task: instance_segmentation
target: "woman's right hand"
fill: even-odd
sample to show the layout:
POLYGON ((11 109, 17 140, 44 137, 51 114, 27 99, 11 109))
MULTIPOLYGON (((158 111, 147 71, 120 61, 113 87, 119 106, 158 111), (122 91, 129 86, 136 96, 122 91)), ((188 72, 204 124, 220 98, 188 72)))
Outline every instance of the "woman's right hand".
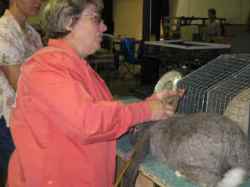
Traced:
POLYGON ((164 90, 166 91, 159 92, 154 94, 148 98, 147 97, 147 101, 149 104, 150 109, 152 113, 152 117, 151 120, 159 120, 166 119, 174 115, 179 98, 183 96, 184 92, 184 90, 180 90, 174 91, 164 90))

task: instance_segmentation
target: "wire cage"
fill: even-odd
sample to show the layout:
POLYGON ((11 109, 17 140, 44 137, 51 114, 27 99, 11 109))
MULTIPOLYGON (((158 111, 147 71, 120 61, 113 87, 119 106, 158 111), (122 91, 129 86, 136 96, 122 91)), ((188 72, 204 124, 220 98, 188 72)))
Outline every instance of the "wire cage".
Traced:
MULTIPOLYGON (((224 116, 226 116, 235 121, 238 122, 239 125, 246 135, 250 134, 249 133, 250 128, 250 88, 245 88, 247 89, 242 89, 239 94, 238 94, 230 100, 224 112, 224 116)), ((249 135, 249 139, 250 141, 250 137, 249 135)))
POLYGON ((214 112, 222 114, 226 108, 228 103, 243 90, 250 87, 250 65, 248 65, 242 70, 233 74, 224 80, 218 83, 213 89, 208 92, 208 103, 206 111, 210 112, 214 112))
POLYGON ((210 62, 189 74, 181 80, 178 84, 178 88, 184 88, 187 92, 180 102, 178 108, 178 112, 190 113, 195 112, 214 112, 218 113, 223 114, 229 101, 238 94, 239 94, 242 89, 250 87, 250 54, 238 54, 234 55, 222 55, 211 61, 210 62))

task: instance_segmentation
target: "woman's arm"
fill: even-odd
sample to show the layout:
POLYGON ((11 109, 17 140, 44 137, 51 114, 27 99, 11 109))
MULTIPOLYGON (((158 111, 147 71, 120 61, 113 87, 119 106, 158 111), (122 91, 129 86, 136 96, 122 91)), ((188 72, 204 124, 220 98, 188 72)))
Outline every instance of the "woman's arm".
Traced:
POLYGON ((9 83, 16 92, 18 77, 19 77, 21 64, 15 64, 13 65, 3 65, 2 64, 1 69, 4 73, 9 82, 9 83))

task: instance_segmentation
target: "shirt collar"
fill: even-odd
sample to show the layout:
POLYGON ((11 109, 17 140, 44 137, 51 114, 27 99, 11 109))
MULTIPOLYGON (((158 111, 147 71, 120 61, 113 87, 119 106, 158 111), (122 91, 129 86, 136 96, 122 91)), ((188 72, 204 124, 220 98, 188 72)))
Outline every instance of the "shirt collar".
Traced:
POLYGON ((77 52, 64 40, 62 39, 49 39, 48 44, 48 46, 59 48, 64 50, 68 53, 74 56, 79 59, 81 59, 77 52))
MULTIPOLYGON (((23 31, 21 27, 14 17, 8 9, 6 9, 4 13, 4 15, 8 20, 9 24, 14 25, 15 27, 18 31, 19 32, 23 33, 23 31)), ((25 25, 25 30, 28 31, 29 29, 29 25, 26 20, 25 25)))

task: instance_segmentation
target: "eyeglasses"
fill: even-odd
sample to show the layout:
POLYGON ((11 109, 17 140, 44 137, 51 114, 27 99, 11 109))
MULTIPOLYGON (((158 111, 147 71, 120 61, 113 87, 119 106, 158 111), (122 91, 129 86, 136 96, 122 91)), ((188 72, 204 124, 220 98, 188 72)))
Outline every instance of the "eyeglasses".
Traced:
POLYGON ((99 14, 97 13, 88 13, 84 14, 83 12, 83 16, 90 17, 92 20, 94 24, 98 25, 102 23, 103 21, 103 20, 99 14))

